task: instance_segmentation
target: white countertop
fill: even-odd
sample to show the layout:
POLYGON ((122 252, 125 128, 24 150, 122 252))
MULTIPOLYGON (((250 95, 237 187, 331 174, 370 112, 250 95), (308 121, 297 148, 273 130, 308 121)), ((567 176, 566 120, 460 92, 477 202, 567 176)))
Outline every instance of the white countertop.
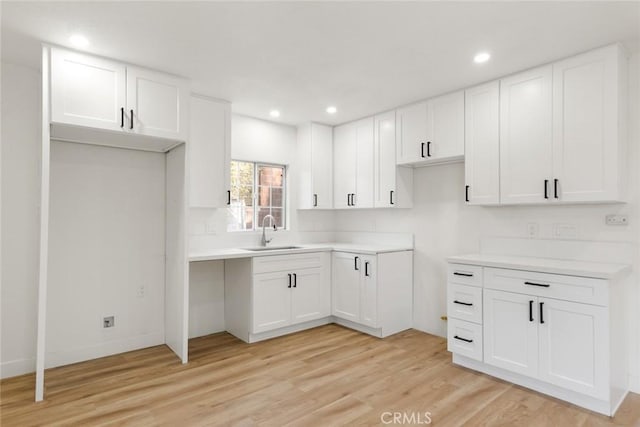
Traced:
POLYGON ((335 251, 352 252, 364 254, 377 254, 381 253, 405 251, 413 250, 413 247, 369 244, 345 243, 317 243, 313 244, 294 244, 290 246, 296 246, 296 249, 280 249, 256 251, 240 248, 228 248, 214 249, 205 252, 193 253, 189 254, 189 261, 193 262, 241 258, 302 253, 325 251, 335 251))
POLYGON ((447 258, 447 262, 499 268, 534 271, 556 274, 568 275, 604 279, 614 279, 631 271, 630 265, 620 264, 591 262, 530 257, 484 254, 470 254, 468 255, 454 256, 447 258))

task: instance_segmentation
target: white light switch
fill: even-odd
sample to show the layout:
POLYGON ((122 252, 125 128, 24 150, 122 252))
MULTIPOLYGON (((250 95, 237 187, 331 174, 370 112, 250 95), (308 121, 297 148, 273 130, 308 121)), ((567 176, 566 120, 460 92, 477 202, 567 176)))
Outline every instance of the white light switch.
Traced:
POLYGON ((628 223, 628 219, 627 215, 621 215, 611 214, 606 216, 605 221, 607 225, 627 225, 628 223))

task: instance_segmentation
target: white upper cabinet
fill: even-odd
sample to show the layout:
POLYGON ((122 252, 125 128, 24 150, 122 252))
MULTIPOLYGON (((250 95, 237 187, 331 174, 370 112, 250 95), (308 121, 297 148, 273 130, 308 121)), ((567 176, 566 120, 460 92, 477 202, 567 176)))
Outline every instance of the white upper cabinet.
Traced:
POLYGON ((454 93, 434 98, 428 101, 427 110, 427 141, 423 151, 426 159, 430 161, 444 161, 464 158, 464 91, 454 93))
POLYGON ((128 117, 125 113, 126 101, 126 73, 125 66, 117 62, 69 51, 58 49, 51 49, 51 121, 59 123, 110 130, 123 130, 128 124, 128 117))
POLYGON ((495 81, 465 91, 465 124, 464 128, 465 142, 465 200, 470 204, 486 205, 499 203, 500 178, 499 111, 499 82, 495 81))
POLYGON ((552 67, 550 65, 531 70, 508 77, 500 81, 500 197, 502 203, 507 204, 540 203, 553 197, 551 188, 552 172, 552 67))
POLYGON ((92 141, 100 145, 109 145, 162 151, 171 148, 174 144, 148 142, 146 146, 136 146, 127 135, 142 135, 176 141, 186 141, 188 137, 189 84, 187 80, 97 57, 57 48, 51 48, 51 121, 56 127, 52 135, 59 139, 81 141, 92 141), (79 132, 77 127, 116 131, 120 134, 116 137, 92 136, 79 132))
POLYGON ((334 208, 373 208, 374 190, 374 121, 372 116, 334 128, 334 208))
POLYGON ((229 103, 192 94, 190 101, 189 157, 190 161, 190 207, 215 208, 225 207, 229 202, 231 147, 231 126, 230 107, 229 103))
POLYGON ((407 167, 400 167, 396 165, 396 112, 392 111, 375 116, 374 121, 374 207, 412 207, 413 171, 407 167))
POLYGON ((396 125, 397 141, 397 164, 413 164, 424 160, 423 152, 423 148, 427 141, 427 101, 397 109, 396 125))
POLYGON ((623 199, 622 176, 624 158, 622 141, 624 137, 620 128, 625 113, 621 103, 623 99, 623 85, 626 69, 619 46, 614 45, 599 49, 558 62, 553 65, 553 147, 554 183, 554 197, 562 202, 595 201, 619 201, 623 199))
POLYGON ((299 179, 298 178, 299 192, 299 209, 329 209, 333 207, 333 131, 331 126, 314 123, 299 126, 297 146, 299 179))
POLYGON ((186 141, 188 134, 188 101, 189 93, 188 86, 185 80, 157 72, 129 66, 127 70, 127 108, 132 123, 129 128, 137 133, 144 135, 186 141))
POLYGON ((428 100, 428 101, 397 109, 397 165, 415 165, 446 162, 463 159, 464 153, 464 92, 457 92, 428 100))

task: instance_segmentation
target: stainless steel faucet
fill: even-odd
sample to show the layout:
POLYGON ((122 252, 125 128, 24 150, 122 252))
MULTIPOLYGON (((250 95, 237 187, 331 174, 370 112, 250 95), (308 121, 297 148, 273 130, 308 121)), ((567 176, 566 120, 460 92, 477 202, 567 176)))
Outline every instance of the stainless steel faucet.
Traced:
POLYGON ((277 227, 275 222, 275 218, 272 215, 268 214, 263 218, 262 225, 262 237, 261 242, 262 246, 266 247, 268 243, 272 241, 273 239, 274 238, 267 239, 266 236, 266 221, 267 219, 271 219, 271 223, 273 227, 274 231, 277 231, 277 227))

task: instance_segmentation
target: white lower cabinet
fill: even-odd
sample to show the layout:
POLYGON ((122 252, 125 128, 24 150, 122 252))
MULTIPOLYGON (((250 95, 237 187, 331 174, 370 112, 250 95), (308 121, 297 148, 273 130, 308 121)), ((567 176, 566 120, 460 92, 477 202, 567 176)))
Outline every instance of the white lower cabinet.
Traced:
POLYGON ((334 252, 332 260, 332 313, 337 323, 380 337, 384 337, 408 329, 412 326, 412 251, 402 251, 373 255, 344 252, 334 252))
POLYGON ((561 275, 530 271, 450 264, 448 291, 448 348, 453 354, 454 363, 484 372, 519 384, 607 415, 613 415, 627 392, 626 357, 623 314, 624 308, 623 286, 604 279, 561 275))

